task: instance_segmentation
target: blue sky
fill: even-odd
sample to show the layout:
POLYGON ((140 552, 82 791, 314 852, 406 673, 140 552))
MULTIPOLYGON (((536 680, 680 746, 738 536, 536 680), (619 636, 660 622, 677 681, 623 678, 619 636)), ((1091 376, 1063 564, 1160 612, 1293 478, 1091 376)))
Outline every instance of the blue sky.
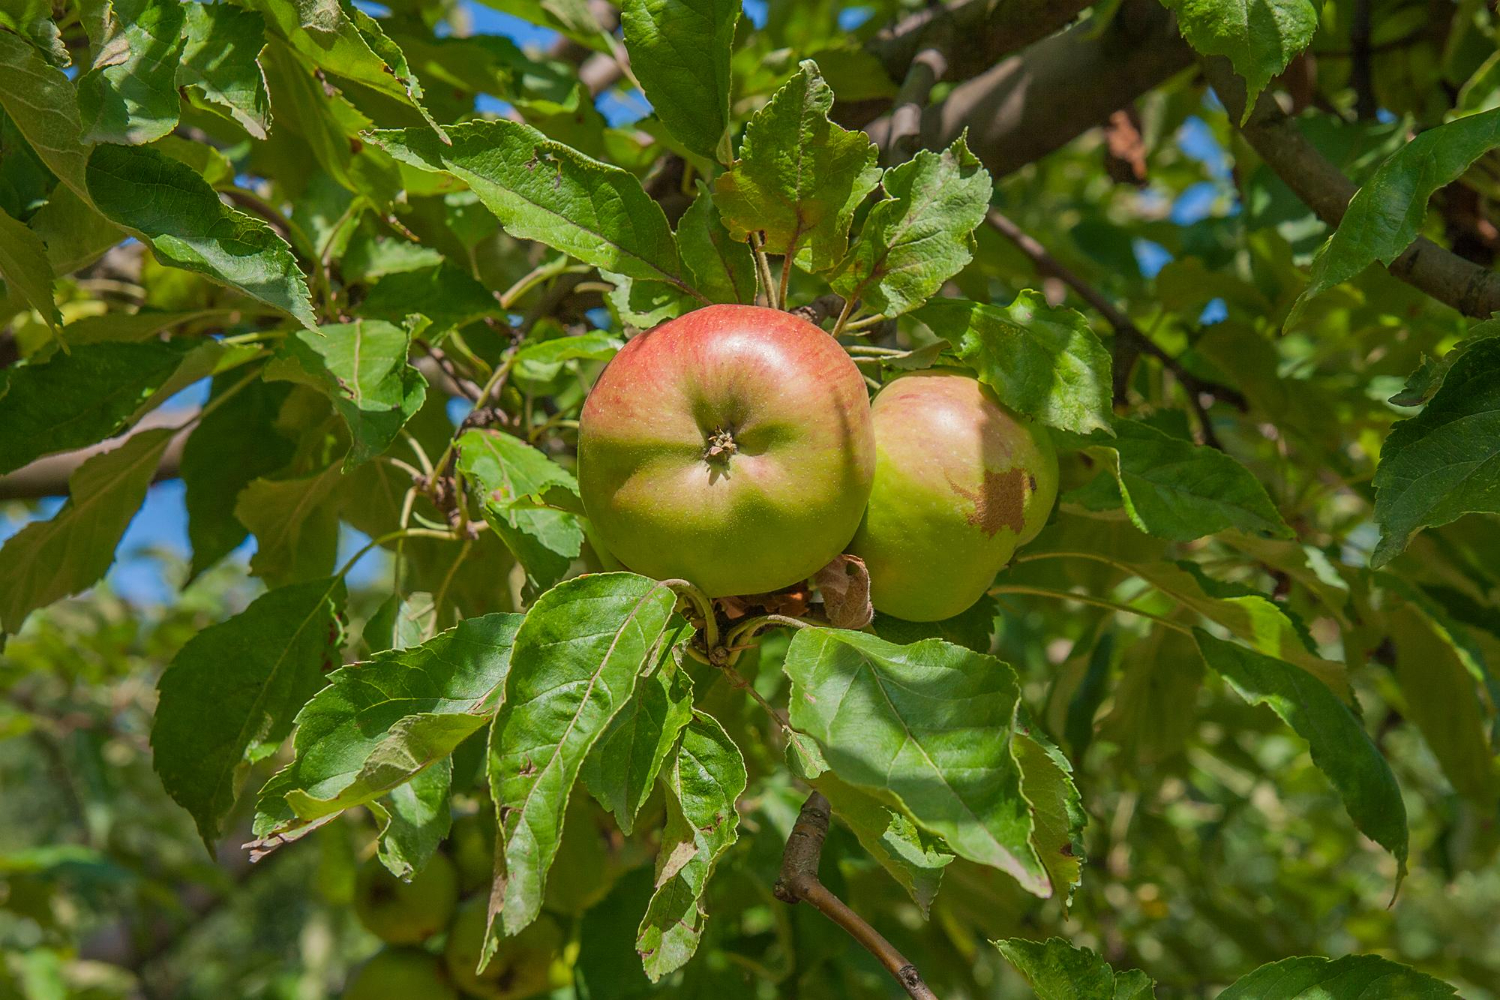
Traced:
MULTIPOLYGON (((151 485, 144 505, 124 536, 116 562, 106 578, 108 585, 128 599, 143 602, 164 602, 172 597, 176 582, 164 577, 164 563, 149 554, 156 551, 169 551, 184 561, 190 556, 182 482, 174 480, 151 485)), ((1176 138, 1183 152, 1203 165, 1210 178, 1188 188, 1174 202, 1168 216, 1179 225, 1190 225, 1210 214, 1230 175, 1227 159, 1207 123, 1195 115, 1182 126, 1176 138)), ((526 48, 547 48, 557 37, 556 33, 511 15, 465 0, 474 33, 504 35, 526 48)), ((602 94, 597 107, 611 125, 625 125, 650 114, 650 105, 639 91, 602 94)), ((1173 258, 1163 246, 1140 238, 1134 242, 1135 256, 1143 274, 1152 277, 1173 258)), ((10 537, 30 520, 52 517, 63 502, 59 498, 38 503, 27 518, 10 519, 0 507, 0 541, 10 537)), ((351 585, 371 584, 380 577, 386 556, 378 551, 368 554, 350 574, 351 585)), ((207 382, 186 389, 164 404, 164 409, 187 412, 205 400, 207 382)), ((340 565, 367 541, 367 537, 345 526, 340 543, 340 565)), ((843 9, 839 26, 851 31, 870 16, 870 8, 854 5, 843 9)), ((744 10, 750 21, 758 26, 765 24, 766 0, 744 0, 744 10)), ((1200 322, 1215 322, 1224 317, 1224 305, 1216 300, 1205 309, 1200 322)), ((229 558, 246 562, 254 551, 252 538, 229 558)), ((480 110, 499 112, 505 110, 502 101, 484 97, 480 110)), ((360 2, 360 6, 377 16, 387 12, 380 4, 360 2)), ((1204 105, 1210 112, 1221 110, 1211 96, 1204 105)), ((463 418, 462 405, 449 412, 456 421, 463 418)))

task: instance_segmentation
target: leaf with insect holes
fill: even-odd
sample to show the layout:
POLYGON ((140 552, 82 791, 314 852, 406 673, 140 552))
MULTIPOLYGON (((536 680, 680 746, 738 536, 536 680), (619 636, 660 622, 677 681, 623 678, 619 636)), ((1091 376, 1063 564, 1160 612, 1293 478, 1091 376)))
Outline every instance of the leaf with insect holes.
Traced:
POLYGON ((707 917, 700 899, 719 859, 739 839, 737 802, 747 785, 746 767, 740 751, 716 719, 696 710, 685 728, 670 767, 662 776, 668 793, 668 816, 656 867, 656 888, 641 924, 636 943, 647 976, 655 983, 685 964, 697 950, 707 917))
POLYGON ((972 260, 972 231, 983 221, 994 188, 989 174, 968 149, 963 135, 941 152, 919 150, 912 159, 885 171, 881 183, 885 197, 872 207, 847 255, 829 277, 831 288, 847 300, 856 300, 880 316, 898 316, 923 304, 972 260))
POLYGON ((295 715, 325 682, 325 673, 338 663, 343 633, 340 621, 346 593, 341 577, 300 583, 266 592, 236 616, 198 632, 183 646, 158 682, 159 700, 151 733, 154 767, 170 795, 192 815, 202 838, 209 846, 217 839, 236 796, 236 782, 253 744, 278 744, 290 733, 295 715))
POLYGON ((844 256, 854 210, 880 181, 876 148, 863 132, 848 131, 828 120, 834 96, 814 62, 803 61, 797 73, 749 121, 737 161, 715 183, 714 201, 731 236, 742 242, 754 237, 766 253, 792 256, 801 268, 818 274, 835 266, 844 256))
POLYGON ((532 922, 540 912, 548 874, 558 848, 566 805, 587 754, 632 696, 641 674, 657 664, 687 627, 673 613, 678 598, 672 590, 658 582, 631 573, 602 573, 573 578, 544 593, 531 607, 515 638, 503 700, 490 731, 488 762, 490 788, 501 826, 500 872, 493 892, 484 963, 494 956, 501 934, 514 935, 532 922))

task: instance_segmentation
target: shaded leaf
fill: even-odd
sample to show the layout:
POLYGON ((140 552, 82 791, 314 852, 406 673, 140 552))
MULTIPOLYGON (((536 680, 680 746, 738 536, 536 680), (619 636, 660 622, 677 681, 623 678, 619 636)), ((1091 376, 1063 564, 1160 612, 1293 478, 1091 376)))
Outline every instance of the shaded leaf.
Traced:
POLYGON ((756 266, 752 252, 745 243, 734 240, 720 218, 708 187, 701 179, 697 184, 698 194, 679 221, 676 236, 681 257, 695 288, 713 302, 753 304, 756 296, 756 266))
POLYGON ((1037 731, 1028 726, 1016 734, 1013 751, 1022 773, 1022 792, 1032 805, 1034 825, 1031 837, 1032 843, 1050 879, 1054 895, 1068 903, 1081 881, 1084 856, 1082 834, 1087 818, 1080 795, 1072 779, 1073 768, 1059 750, 1037 731))
POLYGON ((1150 1000, 1155 996, 1154 985, 1146 975, 1138 970, 1117 973, 1091 949, 1075 947, 1062 938, 1052 938, 1044 942, 1013 938, 993 942, 1007 960, 1021 972, 1033 989, 1038 1000, 1150 1000))
POLYGON ((1309 45, 1318 26, 1318 7, 1309 0, 1163 0, 1164 6, 1176 13, 1179 30, 1192 47, 1204 55, 1228 56, 1238 74, 1245 79, 1247 89, 1244 120, 1248 120, 1256 98, 1270 80, 1284 71, 1292 58, 1309 45))
POLYGON ((499 301, 483 285, 452 264, 445 262, 434 267, 419 268, 393 273, 380 278, 371 288, 356 310, 358 315, 385 319, 398 324, 409 315, 418 314, 427 318, 431 324, 422 334, 424 340, 435 345, 454 328, 482 317, 502 315, 499 301))
POLYGON ((61 318, 54 299, 54 276, 42 241, 35 232, 0 209, 0 278, 42 316, 44 322, 54 327, 60 326, 61 318))
POLYGON ((224 3, 184 2, 186 42, 177 71, 177 85, 195 87, 210 101, 224 108, 255 139, 265 139, 270 126, 271 108, 264 75, 258 60, 266 41, 264 21, 256 13, 224 3))
POLYGON ((296 713, 324 682, 324 674, 337 663, 343 635, 339 619, 345 596, 343 579, 335 578, 308 582, 268 591, 237 616, 195 634, 175 657, 158 684, 159 699, 151 736, 154 765, 170 795, 192 815, 204 842, 212 846, 235 799, 237 775, 253 743, 277 744, 289 734, 296 713))
POLYGON ((730 54, 741 7, 739 0, 625 0, 621 5, 621 25, 632 69, 655 112, 674 137, 692 151, 727 164, 732 157, 728 131, 730 120, 730 54))
POLYGON ((1468 336, 1452 348, 1439 360, 1424 357, 1422 365, 1409 376, 1401 392, 1391 397, 1388 401, 1396 405, 1413 407, 1422 405, 1431 399, 1441 387, 1452 365, 1470 348, 1487 339, 1500 336, 1500 320, 1487 320, 1471 326, 1468 336))
POLYGON ((1314 956, 1292 958, 1266 965, 1241 978, 1219 995, 1219 1000, 1444 1000, 1456 996, 1456 991, 1448 985, 1408 967, 1374 955, 1351 955, 1335 960, 1314 956))
POLYGON ((256 537, 257 549, 250 562, 250 571, 272 587, 325 575, 332 571, 338 542, 338 514, 334 490, 340 481, 340 466, 336 463, 318 472, 286 478, 256 478, 239 491, 233 516, 256 537))
POLYGON ((405 880, 422 870, 433 857, 448 834, 452 819, 449 804, 452 773, 452 759, 444 757, 414 775, 409 781, 394 788, 386 798, 367 803, 379 826, 377 857, 394 876, 405 880))
POLYGON ((18 35, 0 29, 0 105, 38 156, 55 175, 85 200, 89 197, 84 175, 90 147, 82 140, 83 131, 73 84, 63 72, 45 61, 39 52, 18 35))
POLYGON ((814 782, 817 788, 829 801, 833 816, 849 827, 864 848, 907 892, 925 917, 939 888, 944 870, 954 856, 946 850, 941 840, 920 830, 897 804, 886 801, 877 793, 847 784, 831 773, 824 773, 814 782))
POLYGON ((614 815, 622 833, 630 836, 636 815, 655 784, 662 767, 692 715, 693 688, 687 673, 669 661, 649 677, 641 679, 630 699, 602 733, 582 765, 579 776, 595 799, 614 815))
POLYGON ((109 43, 121 54, 101 63, 79 78, 77 86, 79 112, 86 142, 143 144, 167 135, 178 124, 180 99, 175 82, 184 47, 186 18, 180 0, 111 0, 108 6, 117 28, 109 43))

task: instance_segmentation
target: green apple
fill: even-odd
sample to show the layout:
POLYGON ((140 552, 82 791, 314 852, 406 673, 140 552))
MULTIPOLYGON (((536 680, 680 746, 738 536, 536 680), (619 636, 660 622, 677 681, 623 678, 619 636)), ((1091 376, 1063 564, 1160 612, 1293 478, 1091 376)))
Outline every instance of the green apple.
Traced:
POLYGON ((449 848, 453 855, 458 877, 460 892, 466 893, 489 888, 492 882, 495 867, 496 818, 492 804, 485 798, 477 812, 460 816, 454 819, 449 838, 449 848))
POLYGON ((376 936, 391 944, 417 944, 441 930, 447 924, 456 904, 458 894, 457 877, 453 864, 443 854, 438 854, 408 883, 394 877, 374 856, 362 865, 357 876, 354 905, 361 923, 376 936))
POLYGON ((342 995, 342 1000, 458 1000, 459 995, 448 975, 441 960, 436 956, 414 948, 388 948, 376 954, 359 969, 350 980, 342 995))
POLYGON ((583 506, 608 551, 631 570, 660 579, 685 578, 712 596, 764 593, 801 582, 842 551, 859 524, 872 482, 875 446, 867 393, 858 369, 834 339, 813 324, 783 311, 743 305, 715 305, 691 312, 632 339, 607 366, 584 403, 579 426, 578 475, 583 506))
POLYGON ((564 943, 563 931, 552 918, 544 914, 516 936, 499 938, 497 951, 482 974, 475 972, 482 954, 487 918, 488 899, 483 894, 460 906, 449 933, 444 956, 450 976, 464 993, 485 1000, 519 1000, 567 983, 569 976, 559 960, 564 943))
POLYGON ((938 369, 904 375, 885 386, 872 403, 877 455, 875 478, 868 509, 849 550, 863 559, 870 574, 872 603, 878 611, 912 621, 940 621, 963 612, 980 598, 1019 546, 1035 537, 1045 523, 1058 493, 1058 463, 1047 432, 1012 413, 972 376, 952 370, 938 369))

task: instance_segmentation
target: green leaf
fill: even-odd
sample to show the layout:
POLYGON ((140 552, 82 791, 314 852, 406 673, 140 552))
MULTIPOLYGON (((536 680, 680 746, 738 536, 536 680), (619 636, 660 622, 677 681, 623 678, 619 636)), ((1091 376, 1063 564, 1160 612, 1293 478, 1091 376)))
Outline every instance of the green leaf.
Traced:
POLYGON ((900 806, 877 793, 859 788, 842 781, 832 773, 824 773, 814 781, 817 788, 829 801, 833 815, 850 828, 862 846, 906 891, 925 917, 939 888, 944 870, 954 857, 937 838, 920 830, 900 806))
POLYGON ((535 499, 554 486, 576 496, 578 487, 572 474, 531 446, 503 432, 474 429, 463 433, 457 441, 458 469, 472 483, 486 520, 522 565, 538 590, 559 581, 581 549, 584 534, 576 516, 564 511, 539 507, 535 499))
POLYGON ((639 682, 631 698, 602 733, 582 765, 580 777, 592 796, 614 816, 623 834, 631 835, 636 815, 651 792, 662 767, 692 715, 693 688, 687 673, 669 661, 653 674, 639 682))
POLYGON ((1164 6, 1176 13, 1179 30, 1191 46, 1203 55, 1228 57, 1237 73, 1245 79, 1247 91, 1243 121, 1247 120, 1257 97, 1271 79, 1283 72, 1294 56, 1309 45, 1318 26, 1318 7, 1309 0, 1163 0, 1164 6))
POLYGON ((85 170, 90 147, 82 141, 83 131, 73 84, 63 72, 45 61, 39 52, 18 35, 0 29, 0 104, 37 155, 54 174, 84 199, 88 198, 85 170))
POLYGON ((177 71, 177 85, 195 87, 208 100, 222 107, 255 139, 266 139, 270 125, 271 109, 265 78, 258 59, 265 42, 265 24, 257 13, 222 3, 185 2, 183 6, 186 16, 186 42, 177 71))
POLYGON ((1376 492, 1374 515, 1382 534, 1370 561, 1375 568, 1387 564, 1404 550, 1413 534, 1427 527, 1447 524, 1470 512, 1500 513, 1500 371, 1500 338, 1489 338, 1473 344, 1451 365, 1440 388, 1419 416, 1395 424, 1382 449, 1373 482, 1376 492))
POLYGON ((737 800, 747 786, 747 772, 740 751, 715 719, 696 710, 685 729, 670 768, 662 777, 669 793, 668 817, 656 866, 656 887, 635 942, 647 976, 655 983, 685 964, 697 950, 707 916, 700 901, 718 860, 738 840, 737 800))
POLYGON ((955 344, 955 353, 974 370, 981 381, 992 388, 1003 404, 1048 426, 1083 434, 1110 431, 1110 355, 1080 314, 1066 307, 1050 308, 1040 294, 1026 289, 1007 307, 940 297, 931 301, 915 315, 937 335, 955 344))
POLYGON ((698 195, 679 221, 676 236, 682 260, 695 288, 713 302, 753 304, 756 296, 756 266, 752 252, 746 244, 732 239, 720 218, 708 187, 701 180, 697 183, 698 195))
POLYGON ((310 329, 316 329, 307 286, 288 245, 267 223, 226 207, 211 188, 188 167, 150 148, 101 145, 90 154, 87 167, 88 189, 98 210, 107 218, 149 244, 158 262, 204 275, 290 315, 310 329))
POLYGON ((498 943, 498 933, 516 934, 539 914, 547 876, 561 837, 564 811, 578 773, 591 747, 632 696, 639 675, 656 661, 676 603, 676 594, 657 582, 628 573, 606 573, 574 578, 543 594, 532 607, 516 635, 504 699, 490 733, 488 767, 492 797, 502 824, 503 864, 492 898, 486 961, 498 943))
POLYGON ((1014 671, 1000 660, 932 638, 902 647, 865 633, 806 627, 795 633, 783 667, 793 681, 790 725, 818 740, 834 773, 845 782, 894 794, 921 826, 942 837, 958 856, 1007 871, 1029 892, 1044 898, 1052 894, 1049 879, 1030 842, 1034 821, 1021 789, 1021 773, 1012 749, 1019 698, 1014 671))
POLYGON ((39 456, 94 444, 123 430, 142 403, 150 399, 182 363, 189 342, 151 340, 139 343, 108 342, 76 345, 69 353, 57 353, 44 363, 20 366, 0 372, 0 474, 16 470, 39 456))
POLYGON ((29 221, 30 228, 46 243, 47 258, 57 276, 70 274, 94 262, 107 250, 126 238, 127 234, 108 221, 81 195, 64 183, 54 188, 47 201, 29 221))
MULTIPOLYGON (((1133 524, 1146 533, 1173 541, 1188 541, 1234 528, 1263 537, 1289 538, 1294 537, 1260 482, 1247 468, 1220 450, 1180 439, 1139 421, 1119 417, 1114 423, 1114 438, 1096 432, 1080 444, 1102 460, 1118 485, 1120 501, 1133 524)), ((1078 491, 1063 500, 1082 500, 1093 509, 1099 509, 1099 498, 1078 491)))
POLYGON ((1013 938, 992 942, 1007 960, 1021 972, 1033 989, 1038 1000, 1150 1000, 1155 996, 1154 985, 1146 975, 1137 969, 1118 974, 1101 958, 1090 949, 1075 947, 1062 938, 1052 938, 1044 942, 1013 938))
POLYGON ((731 78, 730 56, 741 8, 740 0, 624 0, 621 6, 621 22, 632 69, 648 101, 671 135, 692 151, 727 164, 733 156, 729 139, 731 78))
POLYGON ((178 124, 180 100, 175 81, 186 41, 184 8, 178 0, 110 0, 111 16, 117 23, 117 32, 110 40, 111 48, 118 46, 122 56, 102 66, 98 64, 78 79, 78 106, 86 142, 145 144, 166 135, 178 124))
POLYGON ((333 570, 338 539, 338 514, 334 492, 341 479, 339 463, 335 463, 320 471, 287 478, 256 478, 239 491, 234 508, 234 517, 254 534, 258 545, 250 563, 250 571, 272 587, 326 575, 333 570))
POLYGON ((732 237, 745 242, 753 236, 767 253, 793 256, 799 266, 814 273, 831 269, 844 257, 853 211, 878 183, 877 149, 864 133, 847 131, 827 118, 835 97, 814 62, 804 61, 795 75, 748 122, 738 160, 716 181, 714 199, 732 237))
POLYGON ((290 334, 266 369, 267 380, 287 380, 312 387, 328 397, 347 424, 354 440, 343 464, 345 472, 383 453, 426 400, 426 379, 407 362, 411 339, 410 331, 381 320, 357 320, 351 323, 322 326, 318 331, 298 330, 290 334))
POLYGON ((452 774, 452 758, 444 757, 414 775, 409 781, 394 788, 385 799, 367 803, 379 826, 377 855, 384 866, 397 877, 408 881, 430 862, 451 828, 452 817, 449 802, 452 774))
POLYGON ((1314 956, 1291 958, 1263 966, 1238 980, 1219 995, 1218 1000, 1448 1000, 1458 994, 1451 986, 1408 967, 1374 955, 1351 955, 1335 960, 1314 956))
POLYGON ((449 173, 468 184, 512 236, 539 241, 593 266, 641 279, 662 281, 686 288, 672 232, 660 206, 645 192, 637 178, 625 170, 594 160, 526 125, 502 120, 464 123, 450 129, 451 146, 445 146, 432 133, 418 128, 371 132, 371 140, 400 161, 421 169, 449 173))
POLYGON ((1453 364, 1471 348, 1489 338, 1500 337, 1500 320, 1491 319, 1470 326, 1467 337, 1454 346, 1438 361, 1424 356, 1422 365, 1409 376, 1402 391, 1391 397, 1388 401, 1396 405, 1413 407, 1422 405, 1428 401, 1438 392, 1453 364))
POLYGON ((145 497, 160 460, 176 431, 170 427, 136 433, 115 449, 95 455, 79 466, 69 478, 69 500, 50 520, 31 523, 10 538, 0 550, 0 633, 16 633, 31 611, 88 588, 102 578, 114 560, 115 549, 145 497))
POLYGON ((423 339, 432 344, 438 343, 454 328, 485 316, 500 316, 502 311, 497 298, 475 279, 450 263, 444 262, 436 266, 397 272, 380 278, 371 288, 356 310, 358 315, 383 319, 399 323, 412 313, 424 316, 432 323, 423 334, 423 339))
POLYGON ((591 331, 577 336, 561 336, 548 340, 526 343, 516 351, 513 376, 519 381, 538 385, 548 383, 560 373, 565 362, 575 360, 608 361, 624 343, 620 338, 601 331, 591 331))
POLYGON ((328 677, 329 684, 312 697, 297 715, 293 760, 262 788, 257 802, 254 832, 268 846, 299 838, 346 809, 371 802, 401 786, 450 754, 461 741, 484 726, 496 710, 511 661, 512 646, 522 615, 499 613, 468 618, 417 647, 382 651, 367 662, 342 667, 328 677))
POLYGON ((1429 198, 1435 191, 1458 179, 1476 159, 1500 144, 1500 108, 1459 119, 1422 132, 1390 156, 1353 196, 1338 228, 1314 256, 1309 284, 1293 307, 1284 324, 1291 328, 1299 319, 1308 300, 1352 278, 1376 261, 1389 265, 1418 238, 1429 198))
POLYGON ((1084 859, 1082 834, 1087 818, 1080 795, 1072 779, 1072 767, 1065 756, 1038 731, 1032 732, 1029 726, 1016 734, 1013 751, 1022 772, 1022 792, 1032 805, 1034 824, 1031 839, 1038 856, 1047 871, 1054 893, 1067 903, 1080 884, 1084 859))
MULTIPOLYGON (((195 577, 236 548, 250 532, 233 514, 238 494, 256 478, 268 475, 285 466, 293 457, 294 443, 276 432, 276 418, 290 391, 290 385, 270 385, 256 379, 202 418, 184 445, 180 469, 188 518, 188 535, 192 550, 191 576, 195 577)), ((226 387, 221 379, 215 388, 220 391, 226 387)))
POLYGON ((42 316, 44 321, 54 328, 60 325, 61 317, 54 299, 54 276, 42 241, 34 231, 0 209, 0 278, 42 316))
POLYGON ((1405 876, 1408 844, 1406 813, 1400 790, 1389 766, 1352 710, 1316 678, 1290 663, 1215 637, 1200 629, 1193 632, 1207 666, 1219 673, 1248 703, 1268 706, 1307 741, 1314 764, 1323 771, 1340 795, 1351 818, 1362 832, 1392 853, 1398 864, 1398 881, 1405 876))
POLYGON ((154 766, 169 794, 193 816, 203 840, 210 848, 234 802, 237 776, 253 743, 279 744, 289 734, 296 713, 324 682, 324 673, 336 664, 342 643, 340 616, 345 596, 343 580, 335 577, 268 591, 237 616, 196 633, 181 649, 158 683, 159 700, 151 735, 154 766))
POLYGON ((919 150, 912 159, 886 171, 881 182, 885 196, 870 211, 847 256, 829 277, 832 289, 847 300, 857 300, 880 315, 897 316, 923 304, 972 260, 972 231, 983 221, 994 188, 989 174, 969 150, 962 135, 945 151, 919 150))

